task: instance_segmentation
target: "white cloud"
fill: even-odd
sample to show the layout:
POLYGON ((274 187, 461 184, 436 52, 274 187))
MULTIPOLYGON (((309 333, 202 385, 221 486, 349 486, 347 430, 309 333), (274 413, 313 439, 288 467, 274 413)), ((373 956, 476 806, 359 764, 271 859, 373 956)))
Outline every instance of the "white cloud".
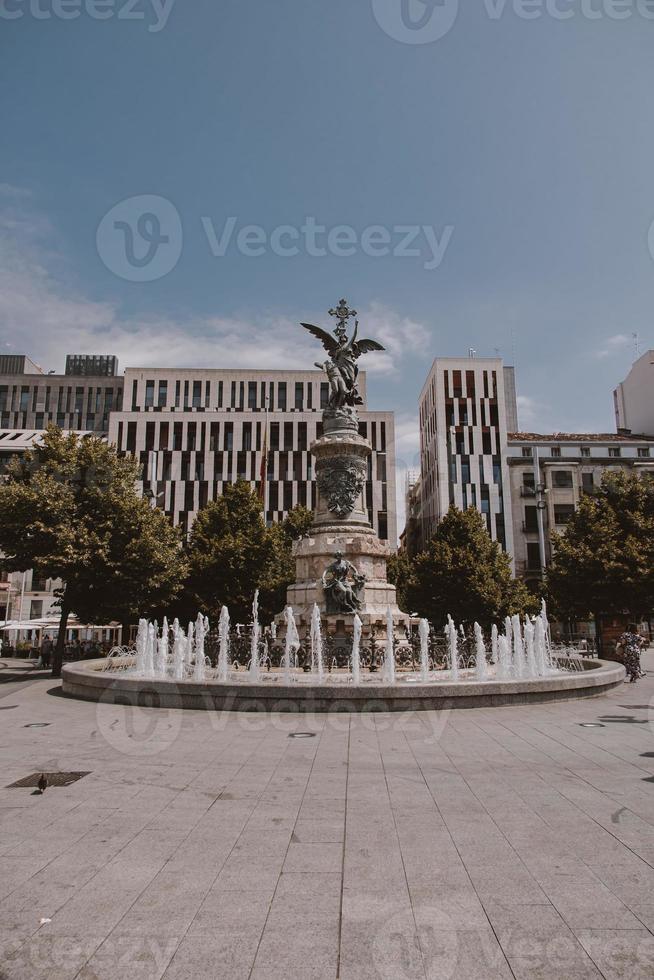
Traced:
POLYGON ((630 345, 634 345, 636 339, 634 335, 628 335, 620 333, 607 338, 604 342, 604 346, 595 352, 596 358, 605 358, 624 349, 630 345))
MULTIPOLYGON (((262 311, 246 316, 191 316, 179 320, 155 312, 139 317, 122 315, 118 304, 97 301, 70 287, 58 271, 67 258, 51 244, 56 237, 47 220, 32 206, 27 191, 0 184, 0 346, 30 355, 48 369, 60 368, 64 353, 116 353, 122 366, 200 366, 232 367, 309 368, 325 357, 313 338, 299 328, 299 319, 310 320, 331 329, 328 316, 318 314, 314 317, 304 311, 281 316, 262 311)), ((389 376, 397 372, 399 362, 415 353, 422 354, 429 346, 430 332, 423 326, 375 302, 361 314, 360 336, 377 338, 387 350, 366 357, 365 368, 370 374, 389 376)))

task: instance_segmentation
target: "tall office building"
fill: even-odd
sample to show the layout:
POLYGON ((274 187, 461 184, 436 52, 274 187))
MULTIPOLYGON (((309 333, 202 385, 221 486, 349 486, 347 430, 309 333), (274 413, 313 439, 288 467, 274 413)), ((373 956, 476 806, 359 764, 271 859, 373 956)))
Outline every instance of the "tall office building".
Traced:
MULTIPOLYGON (((265 512, 268 523, 280 520, 296 505, 315 506, 316 490, 310 444, 321 434, 321 411, 328 397, 328 385, 321 371, 129 368, 125 372, 123 410, 112 412, 108 438, 123 452, 134 454, 143 466, 143 489, 185 530, 189 530, 199 509, 221 494, 225 485, 240 478, 259 484, 265 440, 267 451, 265 490, 265 512)), ((393 413, 365 411, 366 379, 362 371, 359 387, 364 401, 360 414, 362 435, 370 441, 373 451, 369 466, 366 493, 367 511, 379 537, 396 546, 395 458, 393 413)))
POLYGON ((501 358, 479 358, 471 356, 467 358, 435 358, 420 395, 419 410, 421 469, 421 516, 422 546, 431 537, 452 503, 463 510, 474 505, 484 516, 491 536, 511 555, 513 551, 510 486, 506 452, 508 430, 517 428, 517 416, 514 369, 504 366, 501 358))
POLYGON ((617 430, 639 434, 654 434, 654 350, 647 350, 632 366, 625 380, 619 384, 614 391, 614 406, 617 430))

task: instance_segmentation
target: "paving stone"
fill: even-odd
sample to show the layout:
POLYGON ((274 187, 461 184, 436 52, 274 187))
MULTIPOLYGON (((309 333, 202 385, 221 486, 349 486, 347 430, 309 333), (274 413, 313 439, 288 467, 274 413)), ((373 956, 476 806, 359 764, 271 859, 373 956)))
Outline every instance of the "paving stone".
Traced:
POLYGON ((0 969, 9 980, 182 980, 216 976, 247 980, 417 980, 515 977, 524 980, 654 976, 654 793, 651 733, 648 713, 637 708, 654 698, 654 672, 637 685, 586 701, 460 711, 299 719, 292 716, 148 711, 134 720, 124 708, 49 697, 51 678, 36 679, 11 691, 18 708, 4 716, 0 768, 10 781, 43 769, 89 770, 91 774, 68 788, 51 788, 41 797, 23 789, 0 789, 0 969), (124 733, 139 723, 161 732, 161 745, 128 744, 124 733), (21 727, 34 717, 52 722, 41 734, 21 727), (287 733, 302 728, 317 731, 316 739, 292 740, 287 733), (604 719, 605 729, 581 729, 579 722, 604 719))

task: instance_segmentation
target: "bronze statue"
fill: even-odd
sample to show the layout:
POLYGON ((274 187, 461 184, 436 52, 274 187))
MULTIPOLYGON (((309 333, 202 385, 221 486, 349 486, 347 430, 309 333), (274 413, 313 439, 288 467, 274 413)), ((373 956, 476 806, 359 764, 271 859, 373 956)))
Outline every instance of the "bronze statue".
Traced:
POLYGON ((362 605, 359 595, 366 581, 365 575, 360 574, 352 563, 345 559, 341 551, 337 551, 334 560, 323 573, 321 581, 327 600, 328 612, 356 613, 362 605))
POLYGON ((316 362, 316 366, 326 373, 329 383, 329 395, 328 408, 336 412, 347 406, 353 407, 363 403, 357 387, 358 370, 357 361, 362 354, 372 351, 384 351, 384 347, 376 341, 368 339, 358 340, 358 320, 356 320, 353 335, 349 340, 347 334, 347 320, 357 315, 356 310, 350 310, 345 299, 342 299, 337 308, 329 310, 329 314, 337 318, 337 324, 333 336, 318 326, 306 323, 300 324, 321 341, 330 358, 323 363, 316 362))

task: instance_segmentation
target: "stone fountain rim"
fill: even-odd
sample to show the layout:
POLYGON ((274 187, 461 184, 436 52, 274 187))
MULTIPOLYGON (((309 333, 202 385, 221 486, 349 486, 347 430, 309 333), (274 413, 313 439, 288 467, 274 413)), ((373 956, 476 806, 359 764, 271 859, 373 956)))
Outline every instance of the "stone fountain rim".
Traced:
POLYGON ((62 671, 63 693, 86 700, 201 710, 335 711, 388 711, 451 708, 517 704, 600 696, 625 680, 625 667, 614 662, 581 658, 583 670, 550 677, 526 680, 468 680, 457 682, 441 681, 391 685, 380 683, 356 685, 320 683, 259 683, 177 680, 170 678, 137 678, 106 670, 106 659, 65 664, 62 671))

